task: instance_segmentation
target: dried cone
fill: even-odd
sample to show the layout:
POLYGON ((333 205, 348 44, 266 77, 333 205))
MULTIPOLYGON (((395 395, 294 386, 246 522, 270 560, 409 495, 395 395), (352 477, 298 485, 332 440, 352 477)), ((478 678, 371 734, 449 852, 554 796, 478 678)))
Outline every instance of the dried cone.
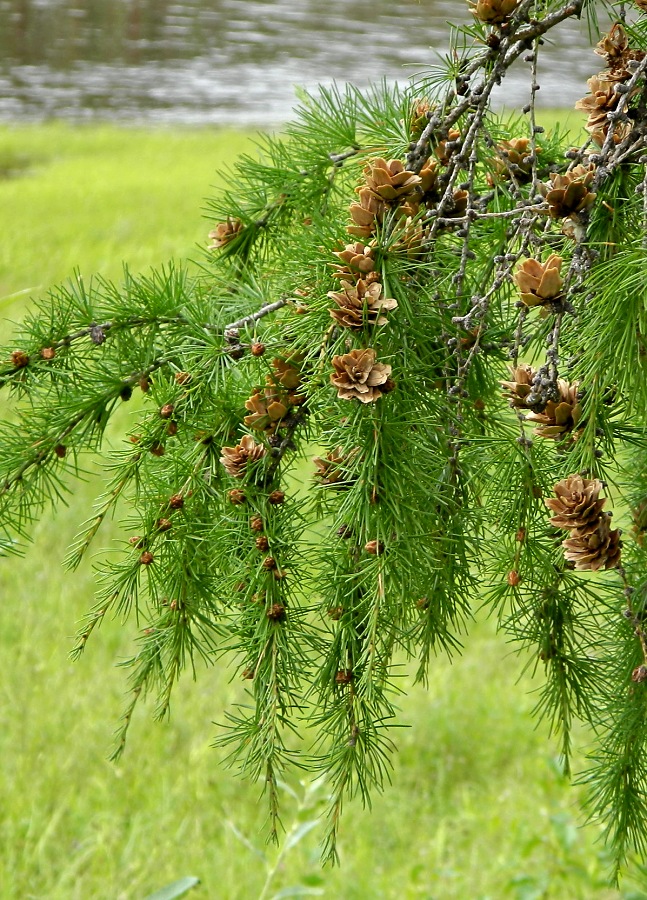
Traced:
POLYGON ((391 366, 376 362, 376 355, 372 347, 364 350, 354 350, 345 355, 333 357, 332 364, 335 370, 330 378, 331 382, 337 389, 338 397, 348 400, 356 399, 363 403, 375 402, 382 396, 383 388, 387 382, 392 370, 391 366))
POLYGON ((647 0, 634 0, 634 1, 639 8, 643 11, 647 12, 647 0))
POLYGON ((451 129, 448 133, 447 138, 438 142, 438 143, 434 148, 434 154, 440 164, 446 166, 450 164, 452 153, 455 152, 446 145, 449 143, 457 142, 461 137, 461 132, 457 129, 451 129))
POLYGON ((510 17, 519 4, 520 0, 475 0, 475 2, 470 2, 472 14, 481 21, 486 24, 500 24, 510 17))
POLYGON ((327 296, 335 302, 340 309, 330 309, 330 316, 340 325, 355 330, 362 330, 365 326, 386 325, 387 319, 382 313, 394 310, 398 305, 396 300, 384 297, 381 283, 375 281, 369 285, 361 279, 354 284, 343 280, 341 284, 342 290, 338 292, 330 291, 327 296))
POLYGON ((428 100, 423 99, 416 102, 411 110, 410 121, 410 134, 413 139, 419 138, 429 121, 429 115, 433 110, 433 108, 428 100))
POLYGON ((563 259, 553 253, 544 263, 532 258, 524 261, 517 269, 513 278, 515 284, 520 292, 522 302, 528 307, 540 306, 550 302, 555 302, 560 299, 563 285, 563 280, 560 274, 563 259))
POLYGON ((424 165, 419 174, 421 179, 420 188, 422 195, 422 202, 426 204, 435 204, 440 200, 442 193, 439 182, 439 177, 440 173, 438 160, 430 157, 424 165))
POLYGON ((531 393, 535 371, 532 367, 526 364, 521 364, 511 368, 510 373, 511 381, 500 381, 501 386, 507 394, 510 405, 514 408, 520 409, 527 408, 526 403, 527 396, 531 393))
POLYGON ((602 483, 596 479, 587 479, 578 474, 568 476, 553 487, 556 498, 545 499, 546 506, 554 513, 550 520, 551 524, 558 528, 566 529, 572 532, 571 537, 577 536, 582 537, 597 530, 606 499, 600 499, 599 494, 602 488, 602 483))
MULTIPOLYGON (((616 23, 608 34, 603 36, 595 49, 596 54, 604 57, 609 70, 608 77, 616 81, 625 81, 631 77, 631 73, 627 66, 628 61, 642 61, 645 55, 644 51, 629 48, 629 39, 624 28, 620 23, 616 23)), ((640 8, 647 10, 647 3, 640 8)))
POLYGON ((316 467, 315 477, 319 483, 327 485, 339 484, 345 480, 345 476, 342 467, 346 460, 341 445, 326 454, 325 458, 317 456, 312 459, 316 467))
POLYGON ((558 401, 549 401, 541 413, 530 412, 525 418, 539 425, 535 430, 536 435, 543 437, 558 439, 575 429, 581 418, 581 407, 577 398, 578 388, 578 383, 571 384, 560 378, 557 383, 560 396, 558 401))
POLYGON ((233 477, 240 478, 244 476, 246 467, 249 462, 255 462, 261 459, 265 454, 265 449, 262 445, 256 444, 253 438, 249 435, 245 435, 239 444, 234 447, 223 447, 220 460, 228 474, 233 477))
POLYGON ((417 190, 422 178, 413 172, 406 170, 401 160, 393 159, 387 161, 382 158, 376 158, 369 162, 363 171, 366 177, 366 186, 381 201, 391 204, 398 204, 417 190))
POLYGON ((272 363, 273 374, 272 379, 288 390, 293 390, 299 387, 301 378, 300 372, 298 367, 302 359, 301 355, 295 353, 283 359, 279 358, 275 358, 272 363))
POLYGON ((361 279, 367 282, 376 280, 379 276, 375 271, 374 247, 360 242, 346 245, 344 250, 334 252, 342 264, 337 266, 333 276, 347 281, 351 278, 361 279))
POLYGON ((595 530, 586 534, 581 534, 576 530, 572 532, 570 537, 562 543, 566 560, 574 564, 574 568, 579 571, 595 571, 614 568, 620 564, 621 553, 620 530, 611 530, 610 525, 611 516, 607 513, 603 513, 595 530))
POLYGON ((353 224, 347 227, 347 231, 352 235, 365 239, 371 237, 383 220, 388 210, 388 205, 368 188, 364 186, 358 190, 359 200, 352 203, 349 210, 353 224))
MULTIPOLYGON (((495 175, 503 179, 510 179, 512 175, 519 184, 528 183, 532 177, 532 163, 529 157, 532 153, 532 148, 530 138, 514 138, 508 141, 504 141, 497 145, 498 154, 492 161, 495 175)), ((491 176, 488 180, 491 184, 496 180, 491 176)), ((539 148, 535 148, 537 153, 541 152, 539 148)))
POLYGON ((208 247, 209 250, 220 249, 233 240, 243 228, 242 222, 236 218, 228 217, 226 221, 218 224, 215 229, 210 232, 208 236, 211 242, 208 247))
POLYGON ((250 428, 272 433, 288 411, 288 407, 279 397, 274 387, 270 386, 262 390, 257 388, 251 397, 245 403, 245 407, 251 414, 244 417, 244 423, 250 428))
POLYGON ((553 218, 564 218, 576 215, 589 209, 595 200, 596 195, 588 190, 595 174, 595 167, 592 163, 589 167, 579 165, 564 174, 551 173, 551 180, 548 185, 542 186, 542 191, 549 205, 549 215, 553 218))

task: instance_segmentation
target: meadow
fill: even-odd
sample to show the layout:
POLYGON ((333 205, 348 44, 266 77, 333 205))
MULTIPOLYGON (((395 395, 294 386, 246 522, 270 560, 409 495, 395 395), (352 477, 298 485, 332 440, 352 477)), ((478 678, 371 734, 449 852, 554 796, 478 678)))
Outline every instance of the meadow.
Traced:
MULTIPOLYGON (((634 868, 619 890, 607 886, 607 862, 597 826, 583 823, 580 787, 572 787, 559 772, 556 741, 533 718, 533 668, 497 635, 494 623, 477 614, 462 657, 435 661, 427 688, 413 685, 413 671, 403 670, 400 721, 393 785, 368 811, 348 803, 341 839, 341 867, 321 870, 319 858, 322 829, 315 819, 326 800, 326 785, 303 786, 295 774, 285 786, 285 825, 291 839, 282 851, 265 845, 261 786, 244 782, 221 766, 222 754, 211 746, 225 707, 241 695, 241 686, 222 665, 181 682, 169 722, 154 723, 150 706, 137 711, 127 752, 117 765, 106 760, 125 699, 126 674, 118 663, 129 655, 131 638, 116 621, 103 624, 78 663, 67 658, 78 621, 93 602, 92 563, 72 575, 61 568, 66 548, 101 487, 101 472, 92 469, 85 483, 75 488, 67 507, 44 514, 23 559, 0 559, 0 898, 6 900, 140 900, 181 876, 196 875, 202 883, 190 896, 227 900, 312 896, 343 900, 647 900, 647 877, 634 868)), ((145 131, 51 124, 0 128, 0 313, 18 319, 33 298, 78 270, 119 279, 124 260, 136 272, 168 260, 197 258, 210 226, 199 215, 204 198, 224 183, 226 168, 251 141, 246 134, 208 130, 145 131)))

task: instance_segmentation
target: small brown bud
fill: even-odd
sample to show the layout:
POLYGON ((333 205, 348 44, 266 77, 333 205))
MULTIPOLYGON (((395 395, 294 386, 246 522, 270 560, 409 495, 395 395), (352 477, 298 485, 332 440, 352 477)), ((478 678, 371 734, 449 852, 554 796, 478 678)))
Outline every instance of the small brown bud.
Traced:
POLYGON ((237 361, 243 358, 245 353, 245 348, 240 344, 234 344, 229 347, 226 350, 227 355, 233 360, 237 361))
POLYGON ((264 528, 262 519, 258 516, 255 516, 250 519, 250 527, 252 531, 261 532, 264 528))
POLYGON ((164 455, 165 449, 164 445, 159 442, 154 442, 149 449, 149 452, 156 457, 160 457, 164 455))
POLYGON ((380 385, 380 390, 382 394, 386 394, 392 392, 396 387, 396 382, 389 377, 384 383, 380 385))
POLYGON ((523 526, 516 532, 515 539, 516 541, 521 543, 525 541, 527 534, 526 530, 523 526))
POLYGON ((121 390, 119 394, 120 399, 125 402, 129 401, 131 399, 133 391, 131 385, 124 385, 121 390))
POLYGON ((106 339, 106 334, 104 329, 100 326, 95 324, 90 329, 89 335, 92 342, 96 345, 100 345, 104 343, 106 339))
POLYGON ((128 439, 131 443, 136 445, 136 444, 140 443, 141 437, 138 435, 130 435, 128 439))
POLYGON ((474 402, 474 409, 479 412, 481 412, 485 410, 486 406, 485 402, 480 398, 477 398, 474 402))
POLYGON ((148 377, 144 376, 139 380, 139 387, 142 393, 148 393, 151 387, 151 383, 148 377))
POLYGON ((277 568, 273 572, 274 579, 277 581, 280 581, 286 578, 287 578, 287 573, 283 570, 281 570, 277 568))
POLYGON ((635 668, 632 673, 632 681, 636 683, 641 683, 647 681, 647 665, 643 664, 635 668))
POLYGON ((274 490, 268 497, 268 502, 273 505, 279 505, 284 503, 285 497, 285 493, 280 490, 274 490))
POLYGON ((353 529, 348 525, 344 524, 339 527, 336 533, 340 538, 344 539, 348 539, 352 538, 353 534, 353 529))
POLYGON ((11 354, 11 364, 17 369, 23 368, 27 366, 30 361, 30 357, 24 351, 18 350, 14 350, 11 354))
POLYGON ((372 540, 365 544, 364 551, 372 555, 380 555, 384 553, 385 547, 384 542, 376 540, 372 540))
POLYGON ((66 455, 67 449, 64 444, 59 444, 55 446, 54 451, 55 455, 60 459, 64 458, 66 455))
POLYGON ((160 407, 159 414, 162 419, 168 419, 172 417, 174 410, 174 404, 168 403, 160 407))
POLYGON ((185 385, 190 382, 192 377, 190 373, 184 372, 177 372, 174 377, 177 384, 181 385, 185 385))
POLYGON ((264 344, 259 342, 253 342, 250 348, 251 354, 256 357, 262 356, 265 352, 266 348, 264 344))
POLYGON ((262 552, 266 552, 269 548, 269 542, 267 536, 261 535, 256 539, 255 544, 257 549, 262 552))
POLYGON ((171 611, 177 611, 179 604, 177 599, 173 599, 169 604, 169 607, 171 611))
POLYGON ((255 672, 254 668, 250 667, 245 668, 241 674, 242 679, 247 680, 252 680, 255 676, 255 672))
POLYGON ((185 500, 182 494, 179 493, 174 495, 169 499, 168 504, 171 509, 177 510, 181 509, 184 505, 185 500))
POLYGON ((141 555, 139 561, 141 565, 149 565, 153 563, 154 558, 153 554, 149 551, 144 551, 141 555))
POLYGON ((132 545, 141 550, 144 546, 144 539, 140 536, 131 536, 128 542, 132 545))
POLYGON ((328 609, 327 614, 330 619, 334 621, 339 621, 343 614, 344 610, 343 606, 339 605, 328 609))
POLYGON ((229 492, 228 497, 229 501, 234 505, 243 505, 246 501, 246 496, 244 492, 238 489, 234 489, 229 492))
POLYGON ((532 493, 533 497, 537 499, 541 499, 543 495, 541 487, 540 487, 536 485, 532 487, 532 493))
POLYGON ((416 605, 417 609, 423 611, 429 608, 429 599, 426 597, 422 597, 416 601, 416 605))
POLYGON ((335 682, 339 685, 344 685, 348 684, 352 681, 353 677, 353 673, 351 669, 341 669, 336 672, 335 678, 335 682))
POLYGON ((43 360, 51 360, 55 358, 56 352, 55 348, 51 347, 46 347, 41 349, 40 354, 43 360))
POLYGON ((284 620, 286 616, 286 611, 284 606, 279 603, 275 603, 267 610, 266 615, 269 620, 277 622, 280 622, 284 620))
POLYGON ((508 574, 507 578, 507 582, 509 586, 514 587, 518 586, 521 580, 519 573, 515 570, 511 570, 508 574))
POLYGON ((270 570, 276 569, 277 565, 276 561, 272 556, 267 556, 263 562, 263 568, 270 570))
POLYGON ((172 523, 170 519, 166 518, 161 518, 157 520, 157 529, 161 532, 166 532, 172 528, 172 523))
POLYGON ((166 434, 171 437, 176 435, 178 431, 178 423, 175 421, 170 421, 166 429, 166 434))

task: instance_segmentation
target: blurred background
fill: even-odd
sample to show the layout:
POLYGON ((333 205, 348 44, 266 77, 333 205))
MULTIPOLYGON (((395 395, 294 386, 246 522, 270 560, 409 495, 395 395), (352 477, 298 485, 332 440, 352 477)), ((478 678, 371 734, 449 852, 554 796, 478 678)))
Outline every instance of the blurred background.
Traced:
MULTIPOLYGON (((199 124, 273 125, 285 121, 294 102, 294 85, 309 87, 337 80, 363 86, 376 79, 403 80, 435 63, 448 46, 448 21, 469 22, 468 4, 454 0, 296 0, 84 0, 0 0, 0 119, 40 120, 51 117, 199 124)), ((581 95, 584 82, 595 70, 584 24, 572 22, 559 29, 559 39, 546 48, 540 73, 540 102, 551 107, 567 105, 581 95)), ((509 104, 524 104, 527 92, 522 62, 506 81, 505 102, 509 104)))

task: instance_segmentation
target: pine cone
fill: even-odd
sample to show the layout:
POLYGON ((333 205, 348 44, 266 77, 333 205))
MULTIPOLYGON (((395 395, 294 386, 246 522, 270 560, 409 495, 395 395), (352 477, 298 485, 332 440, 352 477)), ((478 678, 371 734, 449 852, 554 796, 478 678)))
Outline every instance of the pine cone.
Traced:
POLYGON ((540 189, 544 195, 549 205, 549 215, 553 218, 565 218, 579 213, 588 210, 595 200, 596 195, 588 190, 595 174, 595 166, 592 164, 587 167, 579 165, 564 174, 551 173, 551 180, 548 185, 542 185, 540 189))
POLYGON ((299 387, 301 380, 301 376, 299 366, 303 358, 302 354, 296 353, 292 353, 284 359, 278 358, 273 359, 272 365, 273 371, 271 378, 272 381, 277 381, 283 387, 289 391, 294 390, 299 387))
POLYGON ((420 188, 422 195, 422 202, 426 204, 435 204, 441 199, 442 193, 439 182, 439 162, 431 156, 424 165, 419 174, 421 179, 420 188))
POLYGON ((571 537, 562 542, 565 557, 568 562, 574 563, 574 568, 579 571, 595 571, 614 568, 620 564, 621 553, 620 530, 611 530, 610 526, 611 516, 607 513, 602 513, 597 527, 593 532, 582 535, 576 530, 571 533, 571 537))
POLYGON ((414 192, 417 192, 422 178, 413 172, 406 170, 402 162, 396 159, 386 160, 382 158, 377 158, 370 161, 364 169, 364 173, 366 177, 366 185, 380 201, 390 204, 398 204, 414 192))
POLYGON ((245 435, 239 444, 234 447, 223 447, 220 460, 228 474, 233 477, 240 478, 244 476, 246 467, 249 462, 255 462, 261 459, 265 454, 266 450, 262 445, 256 444, 253 438, 249 435, 245 435))
POLYGON ((351 278, 362 279, 367 282, 378 279, 379 275, 375 271, 374 246, 357 243, 346 245, 344 251, 334 252, 343 265, 337 267, 332 276, 347 281, 351 278))
POLYGON ((210 232, 208 236, 212 242, 208 247, 209 250, 219 249, 232 241, 242 229, 243 225, 241 221, 232 217, 228 217, 226 221, 218 224, 215 229, 210 232))
POLYGON ((518 5, 521 0, 474 0, 470 0, 471 10, 472 14, 481 21, 487 24, 500 24, 510 17, 518 5))
POLYGON ((252 413, 244 417, 244 424, 253 429, 262 430, 271 433, 275 430, 278 423, 287 413, 288 407, 280 398, 273 386, 268 386, 264 390, 256 389, 251 397, 245 403, 245 408, 252 413))
POLYGON ((643 11, 647 12, 647 0, 635 0, 636 5, 643 11))
POLYGON ((348 400, 356 399, 363 403, 375 402, 382 396, 383 388, 389 379, 393 367, 376 362, 376 355, 372 347, 364 350, 354 350, 342 356, 335 356, 332 361, 335 371, 330 377, 331 382, 337 389, 338 397, 348 400))
POLYGON ((513 279, 521 294, 521 300, 528 307, 533 307, 560 300, 563 284, 563 280, 560 275, 560 271, 563 259, 553 253, 543 264, 532 258, 526 260, 520 264, 515 273, 513 279))
POLYGON ((345 475, 342 468, 343 464, 347 461, 343 453, 343 448, 340 445, 333 450, 326 454, 325 458, 317 456, 312 459, 316 467, 315 477, 320 484, 333 485, 342 483, 345 479, 345 475))
MULTIPOLYGON (((627 66, 630 61, 642 61, 645 55, 644 51, 630 48, 627 34, 624 28, 620 23, 616 23, 608 34, 603 36, 594 51, 604 58, 609 69, 608 77, 615 81, 625 81, 631 77, 631 73, 627 66)), ((640 8, 647 10, 647 3, 640 8)))
POLYGON ((553 489, 557 497, 544 500, 546 505, 554 514, 549 521, 556 527, 571 531, 571 537, 583 537, 597 530, 606 499, 599 499, 599 494, 602 488, 602 483, 596 479, 586 479, 578 474, 573 474, 556 484, 553 489))
MULTIPOLYGON (((491 160, 494 171, 494 176, 509 180, 512 174, 519 184, 527 184, 532 178, 532 163, 529 158, 532 151, 530 138, 514 138, 508 141, 504 141, 497 145, 498 155, 491 160)), ((492 175, 487 179, 491 185, 496 179, 492 175)), ((540 148, 536 148, 537 153, 541 152, 540 148)))
POLYGON ((377 281, 367 285, 361 278, 355 285, 345 281, 341 283, 342 292, 329 292, 327 296, 335 302, 340 309, 330 309, 330 316, 340 325, 355 330, 361 330, 366 326, 385 325, 388 319, 381 313, 391 311, 398 307, 397 300, 383 297, 382 285, 377 281))
POLYGON ((557 439, 570 432, 576 427, 581 418, 581 407, 577 399, 578 383, 571 384, 560 378, 557 383, 560 395, 559 401, 549 401, 541 413, 530 412, 525 419, 538 424, 535 432, 538 436, 557 439))
POLYGON ((350 206, 350 214, 354 224, 347 227, 347 231, 352 235, 362 238, 370 238, 375 232, 378 225, 382 223, 388 209, 388 205, 368 188, 364 186, 358 190, 359 202, 353 202, 350 206))
POLYGON ((447 138, 438 142, 434 148, 434 154, 436 158, 441 165, 447 166, 451 160, 451 156, 454 151, 449 149, 446 145, 450 142, 457 142, 461 137, 461 132, 457 129, 451 129, 448 134, 447 138))
POLYGON ((521 364, 510 369, 511 381, 500 381, 501 386, 507 394, 510 404, 513 408, 522 409, 527 408, 526 403, 526 397, 531 393, 533 381, 536 374, 535 370, 530 366, 526 364, 521 364))
POLYGON ((411 110, 410 121, 410 135, 412 139, 416 139, 420 137, 429 120, 429 114, 433 111, 433 107, 428 100, 423 99, 416 102, 411 110))

